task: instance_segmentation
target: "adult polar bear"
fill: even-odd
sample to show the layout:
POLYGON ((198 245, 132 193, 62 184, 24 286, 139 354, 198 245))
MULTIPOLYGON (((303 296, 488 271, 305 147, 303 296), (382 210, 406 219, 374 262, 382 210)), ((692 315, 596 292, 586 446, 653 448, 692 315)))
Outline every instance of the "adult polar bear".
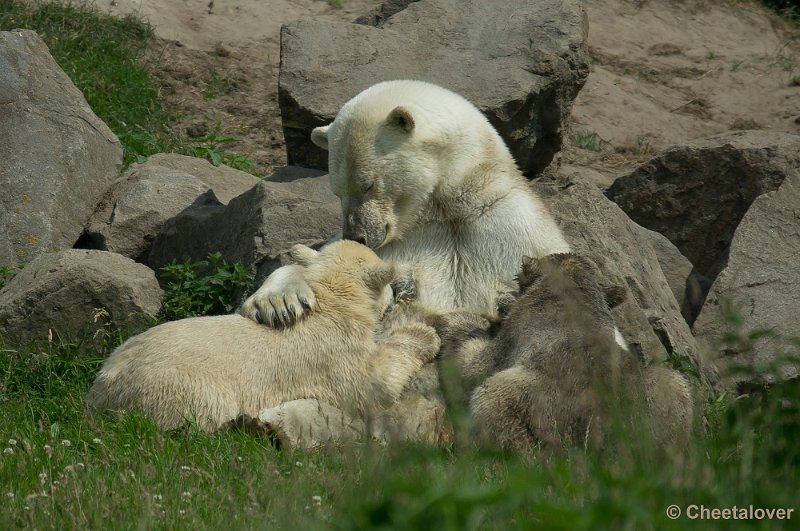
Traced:
MULTIPOLYGON (((328 150, 331 190, 341 199, 344 238, 362 241, 384 260, 393 262, 416 280, 419 304, 436 313, 462 309, 486 315, 494 314, 498 293, 516 290, 515 277, 523 256, 537 257, 570 251, 570 247, 540 199, 531 190, 501 138, 480 111, 461 96, 433 84, 419 81, 400 80, 380 83, 363 91, 345 104, 330 125, 314 129, 311 141, 328 150)), ((435 368, 431 365, 411 383, 414 389, 377 424, 382 436, 436 443, 448 440, 449 431, 435 368)), ((297 265, 279 268, 242 306, 240 314, 272 326, 288 326, 315 306, 314 296, 297 265)))
MULTIPOLYGON (((330 125, 313 129, 311 141, 328 151, 331 189, 342 201, 343 237, 363 242, 383 258, 409 270, 416 281, 420 304, 439 312, 461 309, 492 315, 498 292, 515 290, 514 277, 524 256, 539 257, 550 254, 570 252, 570 248, 542 201, 533 193, 498 133, 479 110, 460 95, 423 81, 398 80, 379 83, 358 94, 344 105, 330 125)), ((289 324, 315 305, 314 296, 302 276, 302 268, 287 265, 273 273, 239 310, 244 316, 273 325, 289 324)))

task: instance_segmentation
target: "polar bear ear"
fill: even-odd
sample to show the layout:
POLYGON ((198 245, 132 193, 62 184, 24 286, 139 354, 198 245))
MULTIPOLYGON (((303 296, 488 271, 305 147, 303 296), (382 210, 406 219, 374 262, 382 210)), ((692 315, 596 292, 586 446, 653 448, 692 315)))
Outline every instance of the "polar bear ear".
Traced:
POLYGON ((311 134, 311 139, 314 144, 323 149, 328 150, 328 132, 330 125, 329 123, 328 125, 314 128, 311 134))
POLYGON ((319 252, 304 245, 300 244, 295 244, 290 250, 290 255, 297 265, 307 266, 314 262, 319 254, 319 252))
POLYGON ((413 116, 409 110, 401 106, 398 106, 390 112, 387 118, 387 123, 390 125, 401 129, 407 133, 409 133, 415 128, 415 121, 413 116))
POLYGON ((368 288, 378 291, 389 285, 396 275, 394 266, 392 264, 383 262, 375 266, 369 267, 364 271, 363 279, 368 288))

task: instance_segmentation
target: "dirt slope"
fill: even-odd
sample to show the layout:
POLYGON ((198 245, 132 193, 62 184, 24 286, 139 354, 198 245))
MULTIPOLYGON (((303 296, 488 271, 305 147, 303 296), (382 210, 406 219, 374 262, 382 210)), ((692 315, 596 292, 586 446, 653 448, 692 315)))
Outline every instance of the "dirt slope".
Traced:
MULTIPOLYGON (((563 151, 563 162, 600 171, 596 178, 603 184, 634 164, 670 144, 738 128, 779 130, 800 133, 800 34, 752 3, 729 0, 587 0, 590 54, 593 62, 591 74, 575 105, 570 146, 563 151)), ((161 39, 153 60, 166 78, 165 93, 169 106, 182 117, 176 126, 197 138, 209 133, 235 136, 239 141, 224 147, 256 161, 256 170, 266 173, 285 162, 277 99, 279 25, 304 16, 349 22, 378 3, 372 0, 245 0, 234 2, 215 0, 98 0, 97 5, 116 13, 138 12, 151 21, 161 39)))

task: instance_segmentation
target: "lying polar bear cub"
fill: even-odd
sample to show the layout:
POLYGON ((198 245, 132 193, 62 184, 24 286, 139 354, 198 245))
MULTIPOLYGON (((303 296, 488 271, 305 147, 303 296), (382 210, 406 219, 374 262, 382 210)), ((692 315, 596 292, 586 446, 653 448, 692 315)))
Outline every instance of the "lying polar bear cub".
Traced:
POLYGON ((338 241, 318 252, 298 244, 290 252, 315 295, 317 311, 288 330, 272 330, 240 315, 198 317, 162 324, 126 341, 106 360, 86 398, 95 409, 109 411, 139 410, 164 429, 174 429, 193 419, 205 430, 212 431, 244 415, 257 418, 259 411, 299 398, 316 398, 351 413, 368 412, 389 405, 398 397, 412 376, 438 353, 439 341, 432 327, 413 322, 394 329, 379 345, 373 340, 381 320, 394 301, 390 283, 395 277, 394 266, 380 260, 368 247, 349 241, 338 241))

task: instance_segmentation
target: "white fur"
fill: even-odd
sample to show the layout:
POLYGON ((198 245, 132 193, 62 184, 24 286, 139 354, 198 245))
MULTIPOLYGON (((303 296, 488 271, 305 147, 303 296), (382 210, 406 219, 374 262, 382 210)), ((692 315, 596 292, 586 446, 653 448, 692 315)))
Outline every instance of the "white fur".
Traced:
MULTIPOLYGON (((346 221, 349 212, 381 212, 390 228, 383 241, 370 242, 380 257, 411 270, 416 280, 421 303, 439 311, 462 309, 491 314, 497 292, 515 290, 514 278, 523 256, 537 257, 570 250, 559 228, 519 171, 502 139, 477 108, 459 95, 430 83, 408 80, 383 82, 369 88, 346 103, 329 126, 314 130, 312 141, 329 149, 329 166, 332 191, 341 198, 346 221), (391 113, 399 107, 414 119, 412 130, 392 126, 391 113)), ((273 276, 243 305, 241 313, 252 318, 259 310, 270 316, 274 306, 267 302, 294 292, 298 277, 273 276)))
POLYGON ((374 331, 384 311, 393 300, 390 283, 392 269, 367 248, 353 242, 335 242, 318 253, 307 248, 292 255, 305 261, 304 277, 315 293, 318 311, 289 330, 272 330, 240 315, 191 318, 159 325, 129 340, 112 353, 101 369, 86 401, 99 410, 123 411, 138 410, 154 420, 161 428, 172 429, 193 418, 205 429, 214 430, 242 415, 257 416, 261 410, 295 399, 314 398, 353 413, 387 406, 399 396, 409 380, 438 351, 438 340, 432 328, 414 323, 398 329, 379 345, 374 342, 374 331))

